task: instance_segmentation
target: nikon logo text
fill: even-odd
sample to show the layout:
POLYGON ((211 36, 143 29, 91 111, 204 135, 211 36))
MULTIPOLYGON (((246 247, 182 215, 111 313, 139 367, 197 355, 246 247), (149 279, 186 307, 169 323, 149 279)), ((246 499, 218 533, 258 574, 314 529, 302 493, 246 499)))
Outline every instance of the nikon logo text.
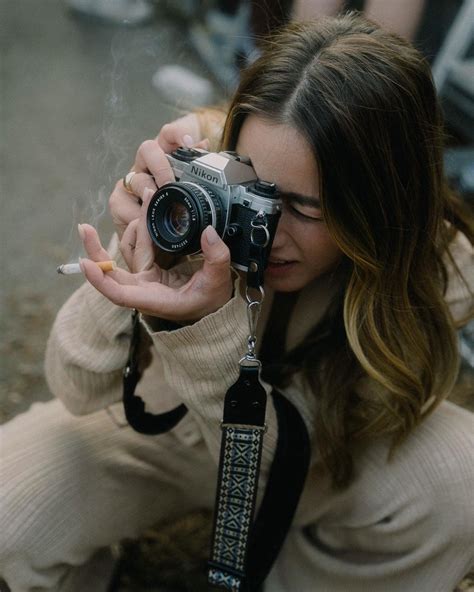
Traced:
POLYGON ((191 174, 193 174, 212 183, 217 184, 219 180, 218 181, 218 177, 209 173, 203 169, 199 168, 194 165, 191 165, 191 174))

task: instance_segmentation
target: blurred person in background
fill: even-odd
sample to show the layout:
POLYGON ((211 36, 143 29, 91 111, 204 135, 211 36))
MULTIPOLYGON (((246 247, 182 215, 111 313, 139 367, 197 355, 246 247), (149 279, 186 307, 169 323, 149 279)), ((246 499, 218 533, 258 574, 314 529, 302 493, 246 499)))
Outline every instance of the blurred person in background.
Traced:
MULTIPOLYGON (((259 54, 259 46, 266 36, 290 20, 302 21, 327 16, 333 16, 353 6, 353 2, 347 3, 343 0, 282 0, 278 2, 264 2, 260 0, 217 0, 203 4, 199 17, 189 22, 189 38, 194 48, 211 73, 227 94, 233 92, 239 81, 240 69, 253 61, 259 54)), ((388 29, 412 41, 418 28, 424 9, 425 0, 370 0, 364 3, 364 14, 388 29)), ((152 79, 155 87, 170 100, 184 97, 186 104, 197 106, 208 103, 214 95, 211 83, 204 78, 197 76, 187 68, 179 65, 171 65, 160 68, 152 79)))
MULTIPOLYGON (((411 41, 414 40, 425 6, 425 0, 365 0, 363 4, 363 12, 366 17, 378 23, 385 28, 411 41)), ((298 20, 304 20, 318 18, 322 16, 334 16, 347 8, 346 0, 294 0, 293 9, 293 19, 298 20)))

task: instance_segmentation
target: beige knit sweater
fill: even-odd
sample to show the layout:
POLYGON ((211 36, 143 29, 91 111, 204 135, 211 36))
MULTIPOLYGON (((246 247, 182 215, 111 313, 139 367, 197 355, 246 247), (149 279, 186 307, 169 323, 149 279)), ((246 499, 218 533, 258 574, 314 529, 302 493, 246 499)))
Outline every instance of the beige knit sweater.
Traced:
MULTIPOLYGON (((318 472, 317 465, 312 466, 292 530, 268 581, 266 590, 272 592, 349 591, 400 592, 409 590, 427 592, 450 590, 469 569, 474 557, 474 425, 471 414, 446 402, 422 424, 402 447, 392 462, 387 463, 387 442, 379 441, 356 462, 357 474, 354 483, 344 492, 332 492, 326 477, 318 472)), ((189 446, 203 439, 209 451, 210 462, 218 463, 223 398, 227 389, 237 378, 239 360, 245 352, 247 332, 246 305, 236 288, 236 296, 218 311, 189 326, 173 331, 155 331, 141 319, 152 340, 152 360, 137 389, 151 412, 165 411, 184 401, 190 411, 175 431, 189 446)), ((51 390, 73 414, 87 414, 120 401, 122 393, 122 370, 126 361, 131 330, 130 310, 113 305, 86 283, 63 306, 53 326, 46 353, 46 375, 51 390)), ((332 293, 331 283, 319 281, 303 290, 291 319, 286 344, 290 348, 302 339, 305 333, 324 313, 332 293)), ((311 437, 313 433, 313 396, 297 377, 284 394, 296 405, 304 419, 311 437)), ((277 436, 274 407, 269 402, 261 475, 261 493, 272 460, 277 436)), ((452 279, 447 297, 455 317, 461 318, 472 305, 469 293, 462 282, 452 279)), ((462 236, 453 248, 458 264, 474 287, 474 252, 462 236)), ((268 312, 268 305, 263 314, 262 327, 268 312)), ((115 239, 110 249, 118 251, 115 239)))

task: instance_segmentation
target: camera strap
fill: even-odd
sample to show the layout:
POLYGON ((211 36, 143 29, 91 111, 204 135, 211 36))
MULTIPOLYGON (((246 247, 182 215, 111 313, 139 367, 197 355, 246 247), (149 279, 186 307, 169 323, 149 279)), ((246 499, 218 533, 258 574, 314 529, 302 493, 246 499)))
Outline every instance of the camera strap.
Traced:
POLYGON ((208 580, 211 585, 221 587, 234 592, 249 590, 248 560, 250 543, 250 536, 256 504, 261 457, 265 428, 266 392, 260 381, 261 363, 255 355, 257 324, 264 296, 263 282, 266 248, 270 240, 265 214, 259 211, 251 222, 250 241, 246 291, 249 332, 247 344, 247 352, 239 362, 239 377, 226 393, 222 425, 222 435, 210 562, 209 560, 208 580))
MULTIPOLYGON (((267 396, 260 379, 261 364, 255 353, 257 324, 264 297, 263 277, 269 237, 264 212, 259 212, 252 221, 246 293, 249 330, 246 353, 239 361, 239 377, 225 395, 222 425, 222 434, 211 549, 208 573, 209 584, 235 592, 257 592, 268 574, 283 544, 292 521, 305 481, 310 459, 310 441, 304 421, 294 405, 276 390, 271 391, 278 424, 278 441, 258 516, 254 519, 264 433, 267 396)), ((184 403, 167 413, 155 414, 146 412, 143 400, 134 394, 141 375, 138 363, 140 328, 138 312, 132 311, 133 329, 128 361, 123 374, 123 401, 127 420, 136 431, 149 435, 163 433, 175 427, 188 411, 184 403)))
POLYGON ((246 578, 246 564, 256 502, 263 438, 265 430, 266 392, 259 379, 261 364, 255 355, 256 338, 255 333, 263 295, 263 288, 261 301, 248 298, 248 315, 249 323, 248 352, 239 362, 240 369, 237 381, 230 387, 225 396, 222 429, 222 435, 212 541, 208 575, 209 583, 233 591, 243 591, 246 578))
POLYGON ((138 361, 138 356, 140 340, 140 329, 139 314, 137 310, 132 310, 132 334, 127 363, 123 371, 123 403, 125 415, 128 422, 134 430, 140 433, 148 435, 156 435, 167 432, 177 425, 187 412, 187 408, 183 403, 168 412, 158 414, 149 413, 145 409, 145 404, 142 398, 135 395, 135 389, 141 377, 138 361))

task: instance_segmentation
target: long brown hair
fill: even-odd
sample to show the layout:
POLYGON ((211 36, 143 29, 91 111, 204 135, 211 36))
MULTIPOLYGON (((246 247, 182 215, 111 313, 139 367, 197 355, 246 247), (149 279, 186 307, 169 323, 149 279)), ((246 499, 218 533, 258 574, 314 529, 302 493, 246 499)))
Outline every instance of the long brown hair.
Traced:
POLYGON ((302 369, 315 395, 317 409, 315 430, 319 452, 336 485, 347 485, 352 475, 352 446, 382 435, 390 435, 393 449, 453 388, 458 369, 458 355, 454 324, 443 296, 447 279, 445 261, 455 228, 460 228, 473 242, 473 225, 450 194, 443 175, 443 123, 429 66, 421 54, 405 41, 353 13, 341 17, 290 25, 270 39, 262 56, 245 73, 231 104, 224 132, 224 147, 234 150, 244 120, 250 112, 273 122, 291 125, 305 137, 313 152, 320 171, 322 213, 331 234, 345 256, 346 278, 340 294, 321 323, 311 330, 302 344, 288 354, 281 379, 286 380, 293 371, 302 369))

